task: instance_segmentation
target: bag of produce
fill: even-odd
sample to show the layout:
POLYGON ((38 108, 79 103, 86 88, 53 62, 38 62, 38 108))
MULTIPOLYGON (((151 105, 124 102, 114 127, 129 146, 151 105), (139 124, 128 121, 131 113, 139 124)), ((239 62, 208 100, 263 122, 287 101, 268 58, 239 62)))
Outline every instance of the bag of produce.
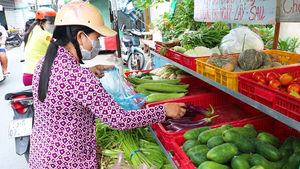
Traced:
POLYGON ((244 50, 249 49, 254 49, 258 51, 261 50, 263 50, 264 46, 264 44, 262 40, 259 35, 258 35, 252 31, 247 27, 243 26, 240 26, 240 27, 230 30, 229 34, 223 37, 219 48, 222 54, 238 53, 242 52, 243 44, 243 42, 244 44, 244 50), (245 40, 245 44, 244 42, 244 38, 245 40))
POLYGON ((123 155, 123 153, 121 150, 119 153, 118 160, 117 164, 114 165, 110 168, 113 169, 135 169, 134 167, 130 165, 125 163, 123 155))
POLYGON ((111 69, 107 69, 101 72, 106 74, 105 75, 104 77, 100 78, 100 82, 101 82, 104 88, 113 98, 125 111, 132 110, 140 109, 145 102, 146 96, 146 95, 140 93, 136 94, 133 88, 127 85, 123 80, 119 74, 119 70, 115 67, 111 69))

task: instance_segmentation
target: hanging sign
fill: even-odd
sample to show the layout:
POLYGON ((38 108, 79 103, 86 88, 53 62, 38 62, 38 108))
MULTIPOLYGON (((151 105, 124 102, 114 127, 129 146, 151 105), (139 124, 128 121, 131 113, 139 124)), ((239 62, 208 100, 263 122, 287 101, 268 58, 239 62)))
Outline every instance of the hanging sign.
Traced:
POLYGON ((194 20, 201 22, 214 22, 221 21, 229 23, 260 24, 274 24, 276 16, 276 0, 194 0, 194 20))
POLYGON ((290 22, 299 22, 300 20, 300 0, 280 0, 280 13, 279 22, 285 22, 283 21, 290 22))

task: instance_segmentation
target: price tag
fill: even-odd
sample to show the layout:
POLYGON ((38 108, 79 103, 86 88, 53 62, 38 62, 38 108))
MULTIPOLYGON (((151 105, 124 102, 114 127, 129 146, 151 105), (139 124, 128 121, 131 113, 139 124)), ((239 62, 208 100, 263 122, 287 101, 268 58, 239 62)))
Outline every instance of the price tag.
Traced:
POLYGON ((26 136, 31 135, 32 131, 32 123, 33 119, 31 118, 26 118, 22 119, 19 119, 10 121, 9 126, 8 137, 11 138, 26 136))

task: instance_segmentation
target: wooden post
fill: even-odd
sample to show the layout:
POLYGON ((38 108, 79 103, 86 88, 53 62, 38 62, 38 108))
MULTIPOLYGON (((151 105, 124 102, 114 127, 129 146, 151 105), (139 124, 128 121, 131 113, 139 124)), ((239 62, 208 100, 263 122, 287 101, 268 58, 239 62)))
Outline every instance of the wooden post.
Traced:
POLYGON ((207 27, 210 27, 211 26, 211 22, 207 22, 207 27))
POLYGON ((273 45, 273 49, 277 49, 278 40, 279 36, 280 28, 280 23, 276 23, 275 28, 274 36, 273 45))

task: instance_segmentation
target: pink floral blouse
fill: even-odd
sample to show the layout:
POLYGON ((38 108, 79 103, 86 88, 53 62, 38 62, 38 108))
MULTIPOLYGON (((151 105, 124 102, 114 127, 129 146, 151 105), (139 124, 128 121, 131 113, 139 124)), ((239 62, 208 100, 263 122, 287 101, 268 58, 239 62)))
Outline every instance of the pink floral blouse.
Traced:
POLYGON ((83 68, 71 53, 63 47, 59 47, 58 52, 53 64, 49 80, 49 85, 46 99, 42 103, 38 99, 38 89, 39 79, 44 57, 39 60, 34 73, 32 86, 34 99, 34 110, 35 108, 34 123, 30 143, 30 153, 29 166, 34 169, 45 169, 52 168, 67 169, 83 168, 90 169, 97 168, 96 153, 95 126, 95 116, 99 117, 102 121, 119 130, 123 130, 146 126, 163 121, 165 118, 165 111, 162 105, 145 109, 129 111, 124 111, 103 88, 98 78, 87 68, 83 68))

